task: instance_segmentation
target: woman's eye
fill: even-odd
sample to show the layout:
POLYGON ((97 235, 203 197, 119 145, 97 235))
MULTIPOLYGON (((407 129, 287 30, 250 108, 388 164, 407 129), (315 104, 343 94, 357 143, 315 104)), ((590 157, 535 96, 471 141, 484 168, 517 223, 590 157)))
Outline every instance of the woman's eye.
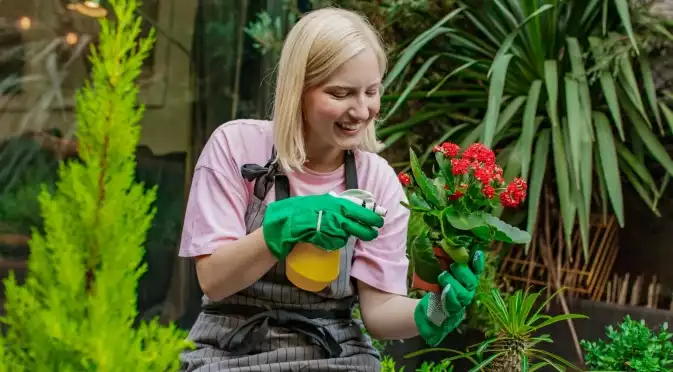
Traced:
POLYGON ((374 90, 372 91, 368 91, 365 93, 369 96, 373 96, 377 94, 378 94, 378 90, 374 90))
POLYGON ((334 92, 330 94, 336 98, 341 99, 345 98, 349 95, 347 93, 341 92, 334 92))

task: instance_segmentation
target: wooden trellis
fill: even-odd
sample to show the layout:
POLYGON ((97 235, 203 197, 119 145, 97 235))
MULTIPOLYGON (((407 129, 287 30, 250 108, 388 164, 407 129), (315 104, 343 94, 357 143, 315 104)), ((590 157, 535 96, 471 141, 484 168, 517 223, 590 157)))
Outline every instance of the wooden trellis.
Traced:
POLYGON ((574 233, 569 248, 564 238, 562 220, 555 207, 554 198, 547 190, 541 201, 538 223, 527 255, 524 246, 510 247, 500 262, 499 275, 514 287, 545 286, 550 288, 554 286, 548 268, 543 258, 543 254, 547 254, 555 268, 554 272, 558 273, 560 284, 565 287, 568 296, 600 300, 604 292, 618 253, 617 238, 618 223, 613 215, 593 214, 590 219, 589 241, 587 260, 583 256, 581 237, 577 228, 574 233))

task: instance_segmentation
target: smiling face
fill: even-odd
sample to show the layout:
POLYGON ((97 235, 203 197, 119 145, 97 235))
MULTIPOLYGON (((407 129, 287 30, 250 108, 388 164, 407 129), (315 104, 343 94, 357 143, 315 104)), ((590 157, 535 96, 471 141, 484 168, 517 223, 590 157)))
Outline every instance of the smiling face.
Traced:
POLYGON ((356 148, 362 141, 368 125, 373 125, 373 119, 379 114, 381 81, 379 66, 375 53, 367 48, 342 65, 324 82, 305 91, 302 104, 306 145, 309 158, 318 154, 322 156, 343 150, 356 148))

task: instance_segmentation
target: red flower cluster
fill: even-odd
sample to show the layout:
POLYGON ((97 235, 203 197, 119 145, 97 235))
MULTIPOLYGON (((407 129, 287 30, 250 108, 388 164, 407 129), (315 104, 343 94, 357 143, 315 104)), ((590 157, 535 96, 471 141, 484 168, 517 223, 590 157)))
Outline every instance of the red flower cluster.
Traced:
MULTIPOLYGON (((459 145, 451 142, 445 142, 434 147, 432 152, 442 153, 446 158, 450 158, 451 168, 453 176, 459 176, 471 174, 481 186, 481 192, 486 199, 494 199, 499 194, 500 203, 506 207, 516 207, 525 199, 527 187, 526 182, 518 177, 503 190, 505 183, 503 176, 503 169, 496 164, 496 158, 494 152, 482 144, 478 143, 471 144, 460 156, 461 149, 459 145)), ((468 184, 462 182, 449 197, 450 201, 457 200, 464 196, 468 189, 468 184)), ((411 177, 405 173, 400 173, 398 177, 402 185, 407 186, 411 184, 411 177)))
POLYGON ((471 145, 463 152, 462 157, 456 157, 460 150, 458 145, 448 142, 439 146, 435 146, 435 151, 440 151, 446 155, 449 153, 454 155, 449 155, 454 158, 451 159, 452 171, 453 175, 465 175, 472 169, 474 177, 482 184, 482 192, 487 199, 492 199, 495 194, 495 190, 494 186, 498 187, 504 183, 503 174, 503 170, 495 164, 495 154, 489 149, 482 144, 476 143, 471 145))
POLYGON ((398 175, 398 179, 401 184, 406 187, 407 186, 409 186, 411 182, 411 178, 410 175, 403 172, 400 172, 398 175))
POLYGON ((489 149, 482 144, 474 143, 469 146, 463 153, 463 158, 475 161, 488 165, 495 165, 495 155, 492 150, 489 149))
POLYGON ((523 179, 519 178, 515 178, 500 195, 500 200, 502 205, 506 207, 515 207, 519 205, 526 197, 527 185, 523 179))
POLYGON ((443 153, 445 157, 454 157, 458 155, 460 151, 460 149, 459 145, 449 142, 444 142, 444 143, 440 145, 434 146, 433 151, 434 152, 439 152, 443 153))

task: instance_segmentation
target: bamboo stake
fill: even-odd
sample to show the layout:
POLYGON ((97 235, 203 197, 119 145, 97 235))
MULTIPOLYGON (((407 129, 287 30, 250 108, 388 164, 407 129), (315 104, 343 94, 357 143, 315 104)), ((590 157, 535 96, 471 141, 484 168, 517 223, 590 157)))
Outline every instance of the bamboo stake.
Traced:
POLYGON ((655 286, 654 294, 653 298, 653 302, 652 304, 654 309, 658 308, 659 298, 661 290, 661 283, 657 283, 655 286))
POLYGON ((648 285, 648 292, 647 305, 648 309, 653 307, 654 299, 653 300, 654 295, 655 287, 654 289, 657 280, 656 275, 652 278, 652 282, 648 285))
POLYGON ((629 281, 629 273, 626 273, 622 283, 621 282, 621 286, 618 300, 618 304, 623 305, 626 303, 626 300, 629 281))
POLYGON ((644 275, 641 275, 637 276, 632 289, 631 299, 630 301, 630 305, 635 306, 639 304, 642 287, 644 277, 642 276, 644 275))

